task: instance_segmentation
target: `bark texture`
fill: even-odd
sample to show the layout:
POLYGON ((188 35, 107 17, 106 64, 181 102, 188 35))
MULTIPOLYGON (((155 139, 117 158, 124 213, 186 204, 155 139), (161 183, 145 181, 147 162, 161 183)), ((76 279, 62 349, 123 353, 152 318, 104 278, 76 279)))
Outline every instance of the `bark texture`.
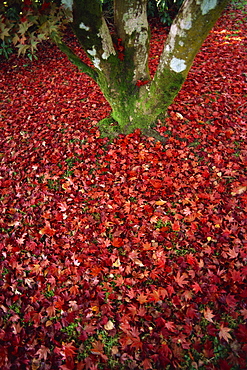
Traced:
POLYGON ((97 0, 66 0, 67 4, 71 9, 73 15, 72 28, 95 68, 87 67, 62 41, 57 44, 68 56, 70 60, 97 82, 112 108, 112 118, 104 120, 100 125, 102 132, 109 136, 119 133, 131 133, 138 127, 144 132, 149 132, 159 114, 165 111, 175 98, 185 81, 194 59, 205 39, 227 4, 229 0, 186 0, 173 23, 162 53, 157 71, 152 81, 150 81, 148 62, 150 32, 146 14, 147 0, 114 0, 114 19, 115 33, 111 34, 102 13, 101 2, 97 0))

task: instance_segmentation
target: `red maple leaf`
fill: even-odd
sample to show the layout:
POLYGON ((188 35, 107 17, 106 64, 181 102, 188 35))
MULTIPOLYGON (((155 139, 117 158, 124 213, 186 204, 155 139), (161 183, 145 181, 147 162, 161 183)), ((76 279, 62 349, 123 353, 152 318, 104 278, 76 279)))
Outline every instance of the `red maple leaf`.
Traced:
POLYGON ((175 231, 180 231, 180 225, 179 221, 174 221, 172 225, 172 230, 175 231))
POLYGON ((170 321, 169 321, 165 323, 165 327, 170 331, 172 332, 176 332, 176 328, 174 324, 174 322, 170 321))
POLYGON ((235 299, 234 295, 228 294, 226 297, 226 302, 229 307, 233 309, 235 308, 237 304, 237 300, 235 299))
POLYGON ((204 314, 204 318, 209 321, 213 323, 213 317, 216 315, 214 315, 212 310, 209 308, 207 306, 203 313, 204 314))
POLYGON ((168 158, 172 158, 173 156, 173 150, 171 149, 167 149, 165 153, 165 154, 168 158))
MULTIPOLYGON (((211 33, 209 47, 214 46, 216 41, 224 44, 217 50, 225 65, 215 63, 215 48, 207 54, 208 62, 204 66, 203 76, 216 88, 210 89, 200 73, 195 84, 193 70, 177 99, 164 119, 158 119, 157 130, 167 138, 164 145, 142 135, 138 130, 128 135, 120 135, 106 148, 107 140, 101 137, 96 124, 110 112, 110 108, 96 85, 57 55, 54 48, 40 48, 41 58, 32 65, 32 74, 18 58, 12 64, 1 60, 1 91, 0 125, 3 138, 0 153, 0 184, 2 191, 0 198, 1 257, 1 309, 3 316, 11 314, 0 330, 0 337, 3 343, 0 352, 0 368, 10 368, 27 363, 32 367, 50 367, 71 370, 107 368, 107 353, 127 366, 146 370, 154 368, 179 367, 185 355, 200 368, 193 356, 193 348, 205 357, 204 366, 210 368, 210 363, 227 370, 233 363, 245 369, 244 355, 247 351, 247 310, 245 304, 247 293, 245 281, 247 276, 245 239, 246 233, 247 192, 246 173, 247 158, 246 143, 247 131, 243 116, 247 111, 247 105, 243 104, 244 77, 241 62, 236 69, 233 61, 240 61, 242 46, 240 41, 227 39, 223 33, 211 33), (217 363, 212 336, 225 343, 233 341, 217 363), (77 342, 66 343, 68 325, 76 322, 77 342), (239 324, 231 330, 230 323, 218 321, 223 310, 239 324), (201 342, 202 327, 196 324, 201 317, 206 323, 207 340, 201 342), (110 347, 111 336, 120 342, 110 347), (238 83, 230 78, 233 70, 238 83), (87 356, 77 356, 87 349, 87 356), (34 348, 30 344, 30 332, 34 348), (48 344, 56 346, 53 351, 48 344), (62 326, 67 332, 61 333, 62 326), (59 61, 59 69, 54 67, 59 61)), ((150 70, 153 77, 162 47, 160 40, 164 30, 156 24, 151 26, 155 40, 150 49, 150 70)), ((120 66, 125 54, 122 39, 116 40, 115 46, 120 66)), ((219 21, 219 30, 225 29, 229 8, 219 21)), ((139 79, 134 90, 144 89, 149 80, 139 79)), ((204 50, 192 69, 201 69, 204 50)), ((239 36, 244 36, 243 29, 239 22, 239 36)), ((22 21, 28 21, 25 11, 22 15, 22 21)), ((237 20, 243 17, 238 9, 237 20)), ((30 5, 32 0, 23 0, 30 5)), ((83 51, 76 45, 79 54, 83 51)))
POLYGON ((246 321, 247 317, 247 309, 244 309, 240 310, 241 314, 246 321))
POLYGON ((112 244, 114 247, 119 248, 123 246, 124 242, 123 242, 122 238, 117 237, 113 239, 112 244))
POLYGON ((229 248, 227 252, 228 255, 230 259, 232 259, 237 258, 239 253, 237 249, 235 248, 231 249, 229 248))
POLYGON ((150 182, 152 186, 156 189, 160 189, 161 188, 163 183, 162 182, 161 180, 157 179, 150 179, 150 182))
POLYGON ((42 235, 46 235, 53 236, 56 232, 56 230, 51 228, 49 223, 46 220, 46 225, 40 230, 40 234, 42 235))
POLYGON ((72 358, 76 355, 77 349, 72 343, 67 343, 69 344, 64 344, 62 347, 63 350, 65 355, 66 359, 68 358, 72 358))
POLYGON ((175 276, 174 279, 179 286, 183 288, 184 285, 188 284, 188 280, 185 279, 189 276, 185 273, 182 273, 182 276, 181 274, 178 270, 178 274, 177 272, 176 278, 175 276))
POLYGON ((160 301, 160 292, 157 290, 153 290, 149 295, 149 301, 152 302, 152 301, 156 302, 160 301))
POLYGON ((196 282, 193 284, 192 283, 192 287, 195 292, 195 293, 202 292, 202 289, 200 285, 196 282))
POLYGON ((238 329, 237 334, 236 332, 238 338, 243 342, 247 344, 247 324, 240 324, 238 329))
POLYGON ((149 83, 149 80, 139 80, 136 82, 136 86, 140 87, 141 86, 145 85, 145 84, 149 83))
POLYGON ((148 358, 147 358, 143 360, 142 363, 142 367, 144 370, 153 369, 151 362, 148 358))

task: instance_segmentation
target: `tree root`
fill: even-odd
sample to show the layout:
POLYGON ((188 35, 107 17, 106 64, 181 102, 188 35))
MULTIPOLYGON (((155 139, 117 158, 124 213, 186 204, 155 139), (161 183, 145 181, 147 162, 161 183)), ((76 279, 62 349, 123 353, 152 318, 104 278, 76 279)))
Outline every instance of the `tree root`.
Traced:
POLYGON ((157 131, 151 128, 147 128, 149 129, 144 129, 143 128, 142 133, 145 135, 149 137, 153 137, 156 141, 160 141, 161 143, 165 143, 167 142, 167 138, 166 138, 158 133, 157 131))
MULTIPOLYGON (((101 133, 101 137, 107 137, 111 143, 116 137, 117 137, 121 134, 125 134, 125 133, 121 131, 116 121, 111 117, 107 117, 99 122, 98 125, 101 133)), ((157 141, 161 142, 162 143, 166 143, 168 139, 161 135, 155 130, 151 128, 140 128, 142 134, 148 137, 152 137, 157 141)))

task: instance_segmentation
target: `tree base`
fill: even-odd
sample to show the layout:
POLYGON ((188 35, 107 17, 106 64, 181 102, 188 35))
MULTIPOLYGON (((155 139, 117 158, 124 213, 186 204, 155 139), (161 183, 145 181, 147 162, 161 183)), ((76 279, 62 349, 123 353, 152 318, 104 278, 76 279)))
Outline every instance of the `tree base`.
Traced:
MULTIPOLYGON (((101 120, 98 124, 101 135, 101 137, 105 138, 106 137, 111 141, 119 135, 122 134, 127 134, 123 132, 122 132, 117 122, 110 116, 101 120)), ((139 127, 140 131, 141 130, 142 134, 148 137, 152 137, 156 140, 154 141, 159 141, 163 143, 167 143, 167 139, 163 136, 159 134, 156 130, 150 127, 148 128, 139 127)))
POLYGON ((166 138, 158 133, 157 131, 151 128, 147 129, 143 129, 142 132, 142 133, 148 137, 152 137, 156 140, 154 141, 158 141, 162 143, 166 143, 167 142, 167 138, 166 138))
POLYGON ((101 120, 98 124, 101 135, 101 137, 105 138, 106 137, 110 139, 108 140, 112 140, 115 138, 120 134, 121 134, 119 126, 117 122, 110 116, 101 120))

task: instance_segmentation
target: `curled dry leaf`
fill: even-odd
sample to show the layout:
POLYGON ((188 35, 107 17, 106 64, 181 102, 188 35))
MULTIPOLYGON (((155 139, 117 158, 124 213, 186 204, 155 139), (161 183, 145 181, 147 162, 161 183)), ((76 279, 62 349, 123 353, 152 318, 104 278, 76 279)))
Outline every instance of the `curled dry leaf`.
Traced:
POLYGON ((112 330, 113 328, 114 330, 114 326, 115 327, 113 322, 110 320, 104 325, 104 329, 108 331, 112 330))
POLYGON ((247 189, 247 185, 242 185, 240 186, 239 186, 232 191, 231 194, 231 195, 235 196, 236 195, 240 195, 244 193, 247 189))

